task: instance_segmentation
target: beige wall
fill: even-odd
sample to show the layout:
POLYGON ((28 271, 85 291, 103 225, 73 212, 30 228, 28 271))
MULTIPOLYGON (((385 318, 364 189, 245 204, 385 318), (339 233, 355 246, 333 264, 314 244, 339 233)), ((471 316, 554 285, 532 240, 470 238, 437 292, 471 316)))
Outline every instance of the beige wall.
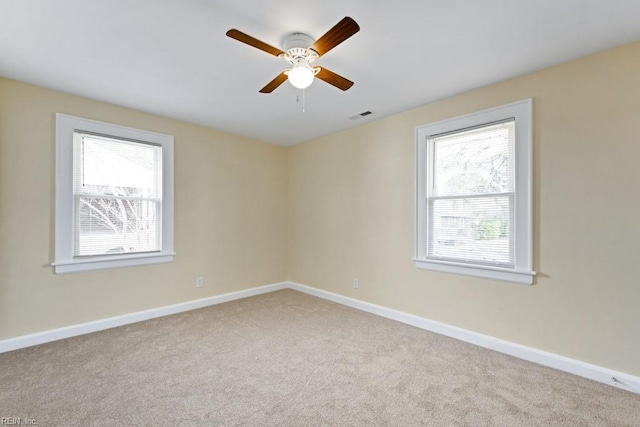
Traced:
POLYGON ((287 157, 285 148, 251 140, 193 125, 0 78, 0 339, 31 333, 282 281, 286 279, 287 157), (167 264, 61 275, 55 275, 48 265, 53 259, 53 230, 54 136, 55 112, 63 113, 175 135, 175 261, 167 264), (204 276, 205 286, 199 289, 195 287, 195 276, 204 276))
POLYGON ((430 104, 413 110, 291 148, 289 152, 289 276, 290 280, 446 323, 636 375, 640 375, 640 77, 640 43, 636 43, 430 104), (539 274, 533 287, 415 269, 412 260, 414 244, 414 131, 416 126, 531 97, 534 101, 534 266, 539 274), (352 278, 360 279, 360 290, 352 289, 352 278))

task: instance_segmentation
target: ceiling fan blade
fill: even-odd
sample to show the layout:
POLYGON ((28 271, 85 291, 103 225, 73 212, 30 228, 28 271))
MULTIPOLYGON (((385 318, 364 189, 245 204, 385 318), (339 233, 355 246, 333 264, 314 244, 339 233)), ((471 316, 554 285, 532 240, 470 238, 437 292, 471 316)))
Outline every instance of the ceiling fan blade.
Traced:
POLYGON ((283 51, 259 40, 240 31, 235 29, 231 29, 225 34, 229 37, 256 48, 273 55, 278 56, 284 53, 283 51))
POLYGON ((354 83, 351 81, 323 67, 321 67, 319 72, 316 75, 316 77, 344 91, 348 90, 354 83))
POLYGON ((282 72, 275 78, 259 91, 261 93, 270 93, 278 87, 287 80, 288 76, 283 72, 282 72))
POLYGON ((317 40, 310 48, 317 52, 320 57, 359 31, 360 29, 359 25, 350 17, 346 17, 337 24, 317 40))

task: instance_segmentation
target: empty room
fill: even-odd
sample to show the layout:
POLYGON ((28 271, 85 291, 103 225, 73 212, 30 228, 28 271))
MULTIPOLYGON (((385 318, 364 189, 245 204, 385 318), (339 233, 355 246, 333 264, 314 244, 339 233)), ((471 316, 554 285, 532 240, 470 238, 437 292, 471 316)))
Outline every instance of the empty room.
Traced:
POLYGON ((411 426, 640 426, 640 35, 638 0, 327 1, 259 0, 0 0, 0 425, 411 426))

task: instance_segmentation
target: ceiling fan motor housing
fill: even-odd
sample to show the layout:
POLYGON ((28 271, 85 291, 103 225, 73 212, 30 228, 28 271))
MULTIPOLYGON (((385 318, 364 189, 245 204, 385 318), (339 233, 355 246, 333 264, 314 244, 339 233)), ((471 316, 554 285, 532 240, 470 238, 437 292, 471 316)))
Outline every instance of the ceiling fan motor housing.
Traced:
POLYGON ((312 68, 311 65, 318 57, 318 53, 309 48, 315 41, 308 35, 301 33, 292 33, 284 39, 283 44, 284 49, 286 52, 284 54, 278 55, 291 64, 293 68, 285 71, 285 74, 289 75, 289 80, 296 86, 291 79, 291 74, 292 70, 302 68, 308 69, 311 74, 306 77, 304 85, 307 86, 306 79, 312 79, 320 70, 318 67, 312 68))
POLYGON ((312 37, 306 34, 302 33, 293 33, 285 37, 283 41, 283 47, 286 52, 292 49, 300 48, 306 51, 315 41, 312 37))

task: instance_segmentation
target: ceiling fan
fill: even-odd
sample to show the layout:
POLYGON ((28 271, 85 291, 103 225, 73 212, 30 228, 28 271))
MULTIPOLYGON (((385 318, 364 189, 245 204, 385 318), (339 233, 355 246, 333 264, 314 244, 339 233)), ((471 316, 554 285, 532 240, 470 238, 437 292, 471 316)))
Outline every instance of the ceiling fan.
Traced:
POLYGON ((346 17, 338 23, 317 40, 313 40, 309 35, 301 33, 293 33, 286 37, 283 43, 283 51, 235 29, 229 30, 226 35, 241 42, 283 59, 291 65, 290 69, 285 70, 259 91, 261 93, 270 93, 287 80, 296 88, 303 89, 311 85, 315 77, 344 91, 348 90, 353 84, 353 82, 331 71, 324 67, 312 66, 314 61, 359 31, 360 27, 352 18, 346 17))

